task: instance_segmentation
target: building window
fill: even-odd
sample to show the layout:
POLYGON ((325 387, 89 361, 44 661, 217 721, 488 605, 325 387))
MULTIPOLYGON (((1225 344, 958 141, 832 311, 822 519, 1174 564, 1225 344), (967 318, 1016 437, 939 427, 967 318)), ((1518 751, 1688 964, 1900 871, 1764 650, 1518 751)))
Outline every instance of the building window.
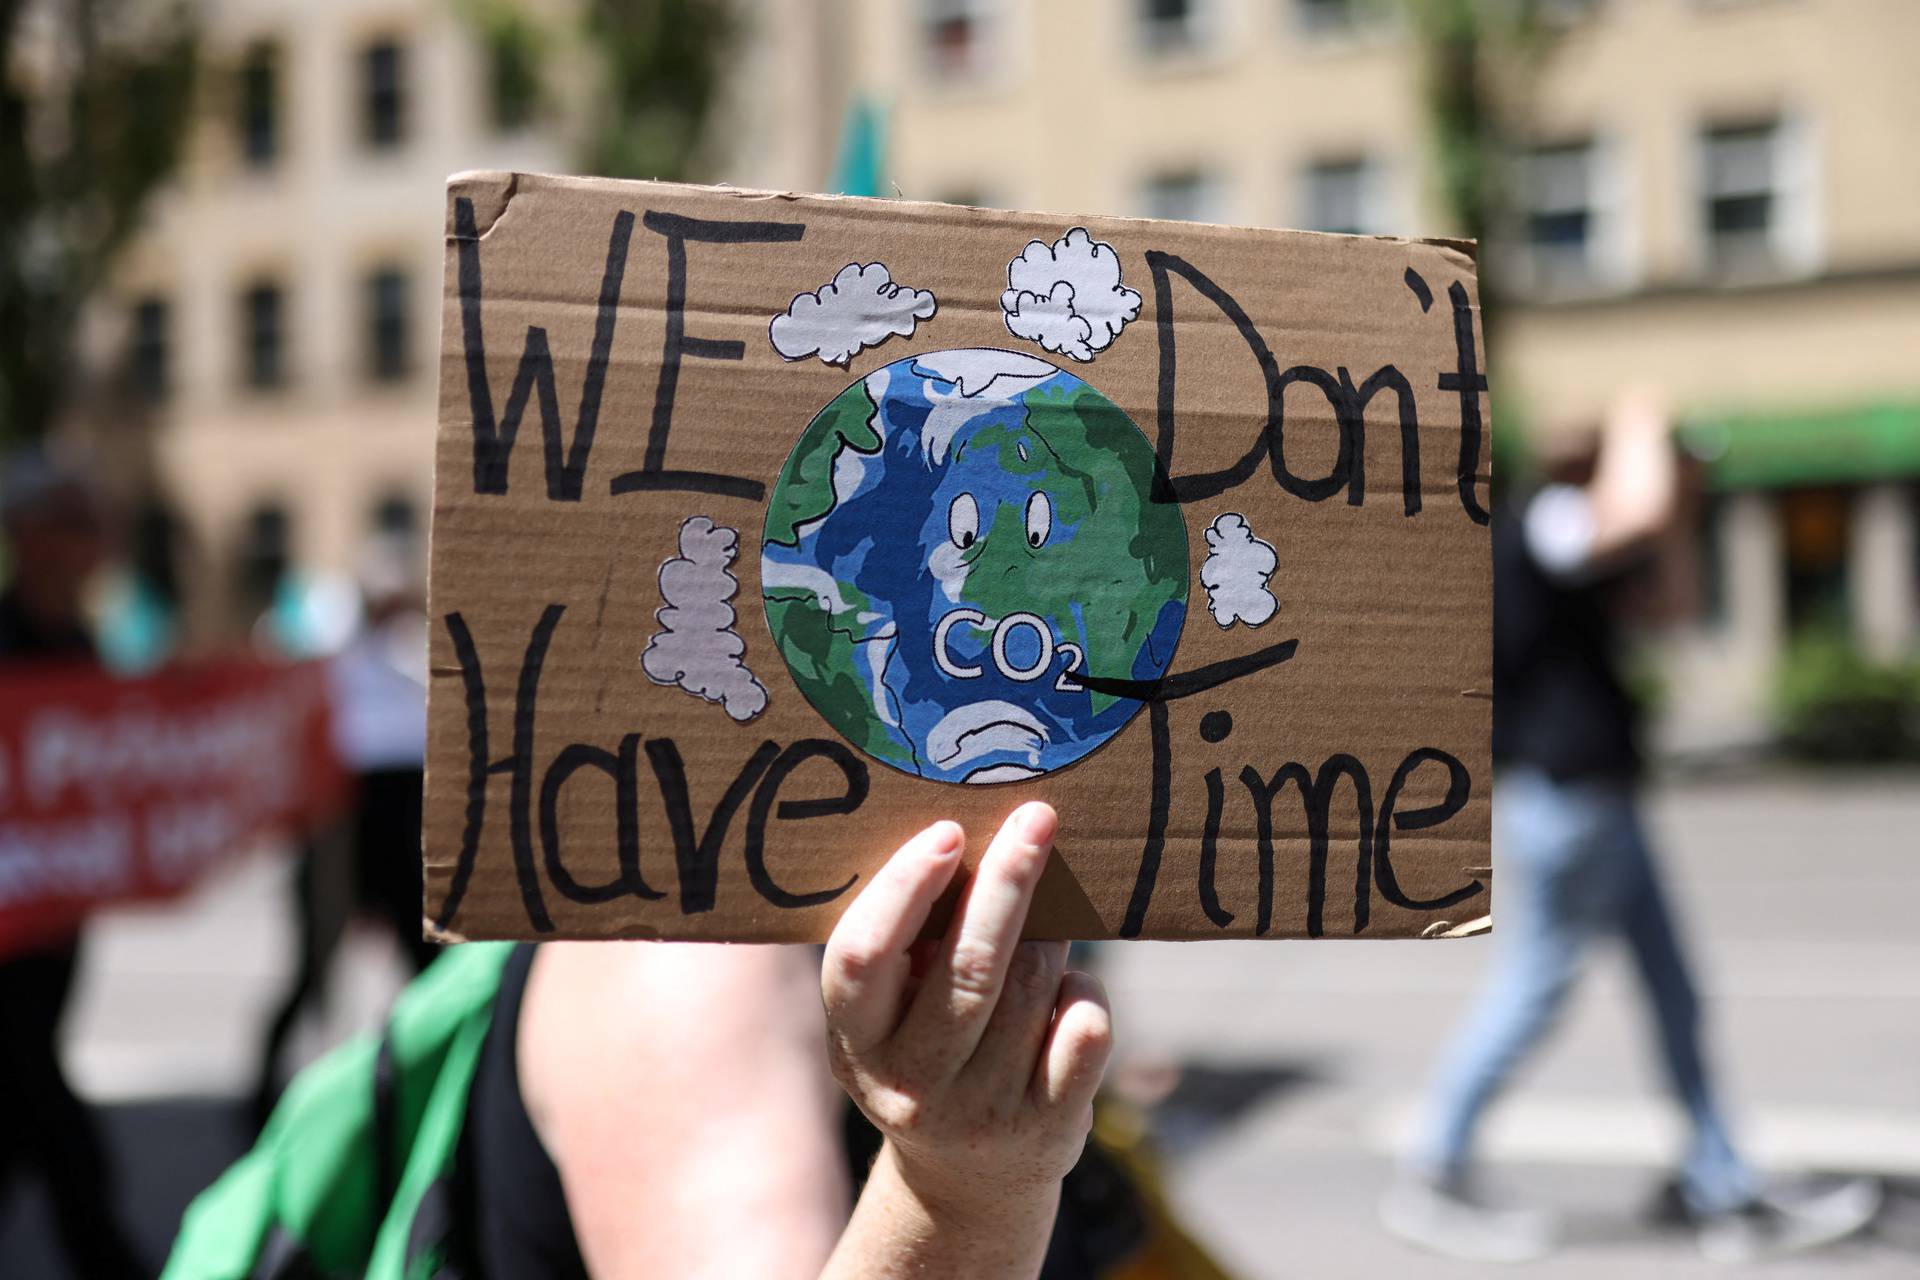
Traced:
POLYGON ((1140 45, 1148 54, 1161 55, 1194 50, 1204 42, 1205 0, 1135 0, 1140 45))
POLYGON ((365 285, 365 319, 366 365, 368 376, 375 381, 398 381, 410 372, 408 281, 406 274, 397 267, 388 266, 376 270, 368 276, 365 285))
POLYGON ((1382 230, 1379 203, 1380 176, 1378 166, 1364 157, 1345 156, 1320 159, 1310 164, 1303 173, 1303 204, 1301 215, 1304 227, 1311 230, 1356 235, 1379 234, 1382 230))
POLYGON ((1526 156, 1522 175, 1526 272, 1533 289, 1548 292, 1592 285, 1597 275, 1599 221, 1596 196, 1597 149, 1591 138, 1536 148, 1526 156))
POLYGON ((136 300, 131 309, 130 321, 129 364, 132 381, 137 392, 147 398, 156 400, 164 396, 169 387, 170 341, 170 307, 165 299, 156 295, 149 295, 136 300))
POLYGON ((978 75, 986 69, 993 57, 994 0, 921 0, 923 62, 928 73, 940 80, 964 80, 978 75))
POLYGON ((279 284, 261 280, 249 286, 241 296, 241 319, 244 336, 243 364, 245 385, 251 388, 265 390, 282 386, 286 381, 284 292, 279 284))
POLYGON ((1579 25, 1596 17, 1603 0, 1538 0, 1538 17, 1543 26, 1566 28, 1579 25))
POLYGON ((238 76, 238 131, 242 157, 250 167, 263 168, 273 165, 278 153, 278 50, 272 43, 261 41, 250 46, 243 57, 238 76))
POLYGON ((374 506, 371 515, 372 528, 376 535, 399 540, 410 541, 418 536, 420 523, 417 507, 412 497, 405 493, 396 491, 383 496, 374 506))
POLYGON ((1762 274, 1780 265, 1784 219, 1785 136, 1779 120, 1712 127, 1703 134, 1702 217, 1709 269, 1720 275, 1762 274))
POLYGON ((1186 221, 1213 221, 1219 218, 1218 195, 1215 183, 1206 174, 1193 170, 1183 170, 1155 175, 1144 184, 1141 203, 1141 215, 1151 218, 1186 221))
POLYGON ((1351 32, 1359 26, 1361 16, 1357 0, 1292 0, 1297 23, 1300 29, 1310 35, 1333 35, 1351 32))
POLYGON ((404 47, 395 40, 384 39, 367 46, 362 55, 363 139, 370 148, 383 149, 396 147, 404 140, 406 100, 404 79, 406 72, 404 47))
POLYGON ((291 566, 291 520, 285 507, 273 500, 258 503, 249 513, 240 535, 235 562, 235 602, 238 622, 251 626, 259 616, 273 605, 278 588, 291 566))

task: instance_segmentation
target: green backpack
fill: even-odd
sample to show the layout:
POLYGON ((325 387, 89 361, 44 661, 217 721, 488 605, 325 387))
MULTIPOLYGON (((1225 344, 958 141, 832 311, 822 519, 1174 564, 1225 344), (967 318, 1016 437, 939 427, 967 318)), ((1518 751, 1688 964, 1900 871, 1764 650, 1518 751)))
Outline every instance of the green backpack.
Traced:
POLYGON ((451 1182, 469 1095, 513 943, 469 943, 450 948, 400 995, 380 1037, 364 1036, 339 1048, 296 1076, 254 1147, 191 1204, 161 1280, 291 1280, 295 1277, 364 1277, 368 1280, 432 1280, 446 1268, 452 1219, 451 1182))

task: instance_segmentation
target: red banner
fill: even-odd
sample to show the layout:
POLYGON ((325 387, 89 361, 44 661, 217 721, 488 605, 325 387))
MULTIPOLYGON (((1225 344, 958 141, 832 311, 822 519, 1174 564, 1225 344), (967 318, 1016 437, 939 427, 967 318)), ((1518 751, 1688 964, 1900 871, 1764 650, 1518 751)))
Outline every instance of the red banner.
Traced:
POLYGON ((185 665, 135 679, 120 679, 91 667, 9 665, 0 669, 0 956, 60 938, 102 902, 170 896, 268 832, 306 828, 339 810, 347 783, 329 739, 327 670, 319 663, 279 665, 239 661, 185 665))

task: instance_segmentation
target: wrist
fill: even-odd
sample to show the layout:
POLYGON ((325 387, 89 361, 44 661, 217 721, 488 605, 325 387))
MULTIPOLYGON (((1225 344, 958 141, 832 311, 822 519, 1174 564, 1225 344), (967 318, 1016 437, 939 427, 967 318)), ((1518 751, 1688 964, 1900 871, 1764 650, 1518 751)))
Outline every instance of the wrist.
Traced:
POLYGON ((1042 1220, 1049 1228, 1058 1208, 1060 1181, 1057 1177, 1034 1182, 1011 1176, 962 1176, 933 1162, 917 1158, 912 1151, 887 1139, 869 1177, 895 1189, 931 1229, 942 1231, 1017 1231, 1029 1223, 1042 1220))

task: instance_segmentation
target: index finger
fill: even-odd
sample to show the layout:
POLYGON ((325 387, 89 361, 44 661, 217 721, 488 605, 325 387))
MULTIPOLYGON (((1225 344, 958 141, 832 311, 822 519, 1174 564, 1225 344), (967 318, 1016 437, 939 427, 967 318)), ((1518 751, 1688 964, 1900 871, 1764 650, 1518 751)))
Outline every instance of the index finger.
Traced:
POLYGON ((942 820, 917 834, 890 858, 842 916, 829 938, 822 969, 822 995, 831 1032, 852 1049, 865 1050, 883 1041, 898 1023, 900 1000, 909 972, 908 948, 920 934, 935 903, 954 875, 965 834, 957 823, 942 820))

